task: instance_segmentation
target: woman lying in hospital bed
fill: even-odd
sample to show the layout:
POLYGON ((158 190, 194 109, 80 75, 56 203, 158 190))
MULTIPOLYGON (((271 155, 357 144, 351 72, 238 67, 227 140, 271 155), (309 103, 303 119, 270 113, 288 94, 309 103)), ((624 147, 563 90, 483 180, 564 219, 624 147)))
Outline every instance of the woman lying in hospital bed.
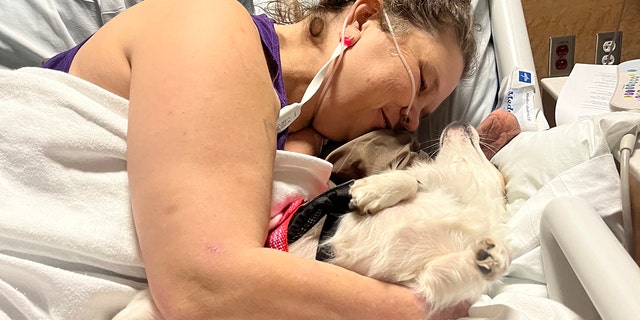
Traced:
MULTIPOLYGON (((143 288, 153 269, 142 263, 136 231, 130 213, 127 168, 132 169, 131 134, 128 101, 74 77, 41 69, 25 69, 2 73, 2 174, 2 221, 11 221, 0 225, 0 287, 0 318, 42 318, 65 319, 109 318, 126 305, 138 289, 143 288)), ((575 315, 561 305, 546 298, 537 245, 539 209, 552 197, 560 193, 575 194, 592 198, 601 216, 613 215, 620 200, 612 192, 620 181, 614 178, 609 144, 621 132, 640 121, 637 117, 613 115, 541 133, 522 133, 492 159, 507 179, 507 195, 512 213, 514 259, 512 270, 503 283, 470 309, 470 316, 500 319, 529 318, 548 319, 554 317, 569 319, 575 315), (584 172, 595 173, 600 185, 596 190, 577 183, 573 176, 584 176, 584 172), (535 146, 545 145, 545 152, 562 151, 567 158, 541 158, 535 146)), ((418 312, 411 302, 399 303, 408 296, 401 289, 375 288, 379 285, 360 278, 349 282, 347 290, 369 290, 369 295, 334 296, 343 307, 349 299, 358 300, 351 304, 351 312, 371 312, 384 318, 384 311, 418 312), (377 304, 386 295, 397 295, 399 305, 377 304), (382 290, 379 294, 371 295, 372 290, 382 290), (377 311, 372 305, 387 309, 377 311)), ((311 198, 325 187, 331 168, 324 162, 304 157, 294 157, 292 166, 275 166, 275 171, 293 170, 299 178, 287 192, 299 192, 311 198)), ((179 247, 172 251, 165 262, 152 263, 155 267, 181 264, 179 239, 192 231, 185 231, 176 236, 161 234, 153 245, 164 243, 168 248, 179 247)), ((250 192, 246 186, 231 189, 231 183, 198 174, 181 182, 193 186, 208 181, 234 192, 250 192)), ((278 278, 278 272, 267 272, 263 258, 254 269, 261 280, 278 278)), ((202 247, 213 255, 225 249, 218 243, 201 242, 202 247)), ((398 54, 395 61, 398 79, 409 79, 398 54)), ((171 178, 151 182, 153 188, 170 186, 171 178)), ((157 164, 157 158, 138 165, 147 171, 157 164)), ((229 232, 207 227, 207 235, 220 236, 229 232)), ((304 280, 301 298, 313 293, 308 282, 304 280)), ((255 159, 256 150, 252 148, 251 153, 239 159, 255 159)), ((182 187, 171 192, 188 196, 182 187)), ((142 116, 159 115, 158 108, 142 116)), ((289 305, 294 299, 287 299, 286 312, 292 312, 289 305)), ((176 226, 181 221, 172 221, 164 226, 176 226)), ((281 276, 291 282, 292 273, 281 276)), ((271 294, 270 307, 277 308, 271 294)), ((319 283, 315 290, 325 288, 326 284, 319 283)), ((212 135, 219 141, 227 135, 212 135)), ((225 153, 227 160, 239 160, 225 153)), ((213 300, 219 302, 230 295, 226 295, 213 300)), ((246 199, 255 199, 255 193, 251 193, 246 199)), ((340 81, 339 72, 332 81, 340 81)), ((350 56, 347 49, 343 63, 350 56)), ((162 289, 163 294, 176 293, 162 289)), ((158 197, 153 202, 168 200, 158 197)), ((247 181, 256 183, 255 176, 247 181)))

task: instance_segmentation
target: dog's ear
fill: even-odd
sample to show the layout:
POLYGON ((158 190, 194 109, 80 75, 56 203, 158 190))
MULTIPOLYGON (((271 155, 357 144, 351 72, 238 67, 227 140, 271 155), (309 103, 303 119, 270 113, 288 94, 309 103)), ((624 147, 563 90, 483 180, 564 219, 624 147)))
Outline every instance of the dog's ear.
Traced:
POLYGON ((481 140, 481 148, 487 158, 490 159, 503 147, 512 139, 521 132, 521 128, 515 116, 511 113, 505 110, 500 109, 492 112, 483 120, 477 128, 477 130, 481 140))
POLYGON ((329 151, 325 159, 333 164, 331 180, 335 183, 339 184, 352 179, 358 179, 390 169, 403 169, 408 166, 416 160, 422 158, 420 152, 420 145, 416 139, 409 133, 385 129, 381 129, 370 132, 343 144, 339 145, 332 149, 329 147, 324 151, 329 151))

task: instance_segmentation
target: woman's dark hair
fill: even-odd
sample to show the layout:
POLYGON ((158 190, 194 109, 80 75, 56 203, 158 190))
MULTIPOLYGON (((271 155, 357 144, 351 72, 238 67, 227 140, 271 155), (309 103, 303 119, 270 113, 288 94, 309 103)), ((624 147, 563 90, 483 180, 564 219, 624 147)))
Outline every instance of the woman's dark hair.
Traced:
MULTIPOLYGON (((464 64, 463 76, 468 76, 475 64, 476 50, 476 44, 471 14, 471 7, 470 0, 383 0, 383 9, 388 15, 393 25, 394 31, 398 36, 408 32, 413 28, 419 28, 431 34, 436 35, 448 32, 454 37, 462 53, 464 64)), ((328 13, 338 13, 353 4, 353 0, 275 0, 269 2, 263 10, 279 24, 288 24, 298 22, 309 17, 309 31, 312 36, 320 35, 324 26, 324 20, 328 13)), ((380 17, 379 21, 384 31, 389 30, 384 18, 380 17)))

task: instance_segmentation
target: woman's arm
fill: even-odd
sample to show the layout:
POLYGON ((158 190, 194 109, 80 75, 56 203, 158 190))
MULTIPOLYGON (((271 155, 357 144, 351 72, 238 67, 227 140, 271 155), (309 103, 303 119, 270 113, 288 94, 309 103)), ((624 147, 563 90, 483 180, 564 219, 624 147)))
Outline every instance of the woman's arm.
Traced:
POLYGON ((128 16, 132 33, 124 47, 131 66, 128 161, 132 205, 137 232, 153 298, 162 314, 169 319, 266 319, 277 318, 306 319, 420 319, 425 313, 423 304, 407 289, 373 280, 332 265, 299 258, 292 255, 263 247, 269 218, 274 152, 276 142, 275 125, 279 107, 271 82, 256 29, 244 9, 234 0, 198 0, 178 2, 171 0, 148 0, 133 8, 128 16))
POLYGON ((289 151, 296 152, 314 156, 318 156, 322 150, 325 140, 325 138, 320 134, 312 127, 308 127, 303 129, 296 132, 290 132, 288 135, 284 150, 289 151))

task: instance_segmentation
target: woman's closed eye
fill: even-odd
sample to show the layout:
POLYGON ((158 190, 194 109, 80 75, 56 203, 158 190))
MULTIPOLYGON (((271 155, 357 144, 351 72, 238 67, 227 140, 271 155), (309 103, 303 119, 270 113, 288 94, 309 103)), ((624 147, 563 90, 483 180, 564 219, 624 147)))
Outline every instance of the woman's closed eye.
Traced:
POLYGON ((426 82, 425 82, 423 73, 421 71, 420 76, 420 87, 419 91, 422 92, 426 91, 427 87, 426 82))
POLYGON ((427 87, 427 84, 425 80, 425 65, 422 63, 420 63, 419 66, 420 82, 419 93, 426 91, 427 87))

